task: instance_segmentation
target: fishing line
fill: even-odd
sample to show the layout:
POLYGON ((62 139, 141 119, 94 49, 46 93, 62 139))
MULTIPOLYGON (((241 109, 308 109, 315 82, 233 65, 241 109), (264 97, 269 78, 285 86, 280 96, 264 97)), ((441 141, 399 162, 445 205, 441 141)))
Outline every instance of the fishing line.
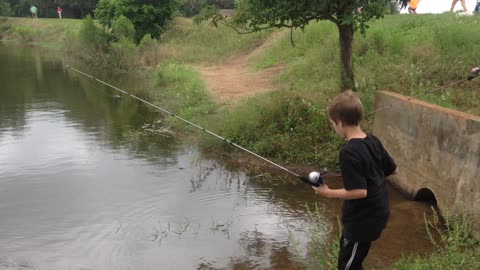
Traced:
MULTIPOLYGON (((282 166, 235 143, 186 119, 179 116, 146 100, 143 99, 117 87, 68 65, 65 67, 93 80, 105 85, 152 107, 180 120, 205 132, 227 143, 273 165, 282 170, 298 178, 304 182, 314 186, 318 186, 323 184, 323 176, 327 171, 326 167, 321 173, 314 171, 307 176, 302 176, 282 166)), ((420 94, 400 101, 378 109, 368 113, 365 117, 377 112, 393 107, 399 104, 419 97, 429 93, 435 92, 460 83, 467 80, 471 80, 478 77, 480 72, 480 68, 476 67, 472 69, 472 75, 465 79, 459 80, 441 87, 426 91, 420 94)))
MULTIPOLYGON (((91 79, 107 86, 133 98, 167 114, 180 120, 201 130, 227 143, 261 159, 293 175, 301 180, 310 184, 315 185, 316 183, 307 178, 302 176, 262 156, 255 153, 250 150, 239 145, 221 136, 198 125, 171 112, 152 103, 117 87, 88 74, 66 64, 66 68, 67 68, 85 76, 91 79)), ((327 172, 324 170, 323 174, 316 172, 317 174, 312 175, 313 179, 317 181, 322 178, 320 177, 327 172), (318 173, 318 177, 316 176, 318 173)))

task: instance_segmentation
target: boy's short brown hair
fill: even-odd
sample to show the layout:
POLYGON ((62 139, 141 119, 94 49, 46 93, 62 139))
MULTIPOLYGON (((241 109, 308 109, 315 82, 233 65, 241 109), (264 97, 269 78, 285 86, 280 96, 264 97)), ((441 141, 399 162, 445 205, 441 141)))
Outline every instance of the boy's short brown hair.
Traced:
POLYGON ((343 124, 349 126, 358 126, 363 118, 364 110, 362 103, 356 94, 351 91, 352 90, 347 90, 336 96, 331 102, 328 108, 328 117, 336 123, 338 123, 338 121, 342 121, 343 124))

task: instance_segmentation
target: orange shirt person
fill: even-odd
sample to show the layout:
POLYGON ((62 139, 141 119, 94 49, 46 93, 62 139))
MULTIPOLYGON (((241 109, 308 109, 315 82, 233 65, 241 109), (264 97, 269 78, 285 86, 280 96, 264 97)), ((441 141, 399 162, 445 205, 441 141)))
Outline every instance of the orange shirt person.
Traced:
POLYGON ((416 14, 416 10, 419 2, 419 0, 411 0, 408 7, 408 12, 411 14, 416 14))

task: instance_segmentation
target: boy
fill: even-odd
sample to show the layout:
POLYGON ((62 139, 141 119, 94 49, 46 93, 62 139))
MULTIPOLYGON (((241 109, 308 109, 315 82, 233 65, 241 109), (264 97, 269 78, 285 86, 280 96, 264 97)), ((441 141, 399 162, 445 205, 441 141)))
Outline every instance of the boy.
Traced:
POLYGON ((326 185, 314 187, 315 193, 324 197, 344 199, 342 214, 343 231, 340 241, 340 249, 338 265, 338 269, 347 270, 355 270, 362 269, 362 263, 368 253, 372 241, 378 239, 386 225, 389 215, 389 204, 386 181, 385 177, 397 173, 397 166, 378 139, 372 135, 364 133, 359 125, 363 117, 364 112, 362 103, 352 91, 348 90, 335 97, 328 108, 329 119, 337 134, 348 140, 347 144, 340 149, 339 159, 344 185, 344 189, 331 189, 326 185))

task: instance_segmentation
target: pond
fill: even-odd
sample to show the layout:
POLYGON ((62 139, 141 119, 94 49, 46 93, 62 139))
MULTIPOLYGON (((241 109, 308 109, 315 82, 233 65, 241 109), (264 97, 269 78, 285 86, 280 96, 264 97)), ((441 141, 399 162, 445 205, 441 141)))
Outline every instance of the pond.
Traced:
MULTIPOLYGON (((270 172, 267 177, 245 173, 244 168, 227 168, 221 161, 203 157, 197 147, 183 143, 163 124, 165 116, 126 96, 121 96, 104 86, 65 69, 65 60, 57 54, 36 49, 0 45, 0 269, 299 269, 297 254, 304 255, 313 219, 308 213, 306 204, 313 208, 316 202, 321 216, 315 221, 323 228, 335 223, 342 201, 317 198, 309 187, 280 172, 270 172)), ((374 243, 366 265, 386 268, 404 253, 418 253, 431 248, 424 230, 423 212, 429 212, 429 205, 405 200, 396 190, 390 188, 392 217, 382 239, 374 243)), ((85 70, 110 83, 148 98, 148 93, 140 89, 141 82, 127 76, 108 73, 83 65, 85 70)), ((331 177, 331 186, 340 185, 339 177, 331 177)))

